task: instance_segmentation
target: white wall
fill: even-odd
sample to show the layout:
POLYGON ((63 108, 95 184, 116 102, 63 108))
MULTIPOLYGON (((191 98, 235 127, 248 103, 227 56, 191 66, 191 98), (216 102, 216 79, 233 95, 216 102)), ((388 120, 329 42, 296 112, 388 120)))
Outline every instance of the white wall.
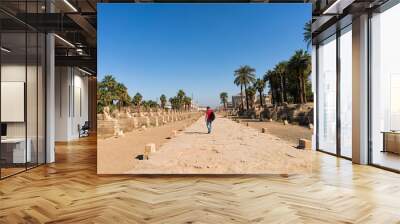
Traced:
MULTIPOLYGON (((1 67, 1 81, 12 81, 25 82, 26 68, 25 63, 24 65, 12 64, 3 64, 1 67)), ((25 123, 23 122, 10 122, 12 123, 7 123, 7 133, 8 137, 25 137, 25 123)), ((7 110, 7 108, 2 108, 2 110, 7 110)))
POLYGON ((74 104, 74 108, 72 108, 72 113, 71 126, 72 128, 71 133, 74 139, 79 137, 78 127, 77 129, 78 124, 83 125, 88 119, 88 78, 81 75, 83 74, 78 71, 79 75, 76 75, 77 70, 75 70, 74 81, 73 86, 74 84, 74 90, 73 94, 72 99, 74 99, 73 106, 74 104))
MULTIPOLYGON (((36 74, 35 67, 30 66, 26 67, 24 63, 23 65, 17 64, 3 64, 1 67, 1 81, 8 82, 14 82, 14 81, 26 83, 25 76, 26 78, 26 68, 29 75, 34 69, 36 74)), ((25 126, 26 126, 25 122, 7 122, 7 133, 8 137, 25 137, 25 126)), ((29 104, 32 100, 33 102, 32 98, 36 98, 36 89, 34 89, 32 93, 28 89, 27 95, 28 99, 27 100, 29 104)), ((36 124, 36 114, 27 113, 29 123, 34 120, 36 124)), ((29 80, 30 84, 36 85, 36 81, 31 84, 32 80, 29 80)), ((34 105, 28 105, 35 108, 36 108, 36 104, 34 105)), ((2 108, 2 110, 7 110, 7 108, 2 108)), ((29 125, 28 128, 32 126, 33 125, 29 125)), ((33 128, 36 129, 36 127, 33 128)), ((29 138, 29 132, 28 135, 29 138)))
POLYGON ((76 68, 66 67, 56 67, 55 98, 55 141, 68 141, 79 138, 78 125, 83 125, 88 119, 88 78, 76 68))
POLYGON ((69 69, 66 67, 56 67, 55 70, 55 128, 55 141, 64 141, 68 140, 69 126, 68 122, 69 112, 68 110, 69 106, 69 94, 68 96, 69 90, 70 80, 69 69))
MULTIPOLYGON (((29 140, 32 153, 32 162, 36 162, 37 157, 39 159, 38 163, 44 163, 45 155, 44 157, 45 149, 45 141, 44 137, 45 133, 44 129, 45 121, 43 112, 44 110, 44 96, 45 90, 43 89, 44 85, 43 79, 44 75, 40 66, 38 67, 19 63, 5 63, 1 65, 2 82, 22 82, 26 84, 26 108, 24 102, 22 102, 23 106, 18 108, 2 107, 2 114, 7 113, 18 113, 11 110, 21 110, 19 111, 24 117, 25 111, 27 116, 25 122, 24 118, 19 122, 7 122, 7 137, 12 138, 24 138, 25 134, 29 140)), ((24 94, 24 90, 20 90, 20 94, 24 94)), ((2 98, 7 97, 2 94, 2 98)), ((4 94, 3 89, 2 88, 2 93, 4 94)))

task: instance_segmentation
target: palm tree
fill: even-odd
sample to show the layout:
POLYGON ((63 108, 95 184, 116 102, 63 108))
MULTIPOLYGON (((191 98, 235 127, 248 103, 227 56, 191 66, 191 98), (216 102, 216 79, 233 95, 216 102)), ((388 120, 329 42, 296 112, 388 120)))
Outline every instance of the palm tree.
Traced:
POLYGON ((271 70, 268 70, 265 74, 263 78, 264 82, 268 82, 270 88, 270 92, 272 97, 272 104, 277 104, 279 100, 278 101, 279 89, 279 83, 277 77, 278 77, 275 71, 271 70))
POLYGON ((98 85, 99 99, 105 105, 103 106, 108 106, 112 105, 113 101, 116 97, 116 92, 115 92, 117 84, 117 82, 115 78, 111 75, 106 75, 103 79, 98 85))
POLYGON ((287 67, 288 63, 286 61, 282 61, 275 66, 274 70, 279 77, 279 81, 280 85, 279 84, 280 92, 280 102, 287 102, 287 92, 286 83, 287 67))
POLYGON ((145 110, 146 112, 149 107, 149 105, 148 101, 144 100, 141 102, 141 108, 142 106, 145 110))
POLYGON ((304 30, 303 34, 304 38, 304 42, 306 42, 307 46, 307 50, 311 44, 312 40, 312 36, 311 25, 312 24, 310 20, 309 22, 307 22, 304 26, 303 30, 304 30))
POLYGON ((108 105, 106 101, 107 101, 105 96, 108 93, 105 90, 100 88, 100 84, 102 83, 98 82, 97 89, 97 113, 102 113, 104 108, 104 107, 108 105))
POLYGON ((183 102, 184 102, 184 106, 186 110, 190 110, 190 108, 192 100, 190 97, 186 96, 185 95, 183 102))
POLYGON ((181 108, 184 104, 184 101, 186 94, 182 89, 180 89, 177 94, 178 103, 179 105, 179 109, 183 109, 181 108))
POLYGON ((115 94, 118 101, 118 108, 120 111, 121 107, 126 106, 130 103, 130 97, 128 93, 127 88, 124 84, 120 83, 117 83, 115 87, 115 94))
POLYGON ((152 100, 143 100, 141 104, 141 106, 143 106, 147 111, 151 108, 157 108, 158 106, 157 102, 152 100))
POLYGON ((237 73, 237 71, 235 71, 235 77, 234 84, 238 86, 240 86, 240 93, 241 101, 241 105, 240 106, 242 111, 244 108, 243 92, 243 86, 242 82, 243 82, 241 79, 242 77, 236 75, 237 73))
POLYGON ((170 97, 168 101, 169 101, 171 105, 171 109, 174 109, 174 98, 172 97, 170 97))
POLYGON ((163 93, 160 97, 161 108, 164 109, 167 101, 166 97, 163 93))
POLYGON ((169 101, 171 104, 172 109, 176 109, 175 110, 180 108, 179 99, 176 97, 171 97, 173 98, 169 98, 169 101))
POLYGON ((303 50, 297 50, 294 55, 293 55, 289 61, 288 67, 292 70, 295 75, 297 80, 298 94, 298 102, 302 104, 307 103, 306 94, 305 95, 306 84, 306 80, 310 73, 311 69, 311 58, 309 54, 303 50))
POLYGON ((255 69, 247 65, 243 66, 242 65, 239 69, 235 70, 235 79, 234 83, 238 85, 239 84, 242 86, 244 86, 245 93, 246 105, 247 110, 249 110, 249 105, 247 91, 247 87, 254 83, 256 78, 255 77, 255 69))
POLYGON ((262 79, 258 78, 255 82, 254 85, 255 89, 259 92, 260 102, 261 109, 263 106, 263 92, 265 88, 265 81, 262 79))
POLYGON ((221 92, 220 95, 221 102, 224 106, 224 110, 226 110, 227 106, 228 97, 228 93, 224 92, 221 92))
POLYGON ((106 89, 110 90, 114 89, 117 82, 115 78, 111 75, 106 75, 103 79, 101 83, 102 83, 102 84, 106 89))
POLYGON ((130 97, 127 91, 127 88, 122 83, 118 83, 116 79, 111 75, 106 75, 103 79, 102 81, 98 82, 97 89, 97 111, 101 113, 102 112, 104 107, 108 106, 112 112, 115 108, 116 105, 120 110, 122 106, 126 106, 129 105, 130 99, 130 97))
POLYGON ((149 101, 143 101, 143 104, 147 104, 145 105, 149 108, 157 108, 158 107, 158 103, 156 101, 152 100, 147 100, 149 101))
POLYGON ((253 108, 254 108, 254 104, 256 92, 257 91, 255 87, 251 86, 246 89, 246 94, 250 102, 250 107, 253 108))
POLYGON ((262 79, 263 79, 264 82, 269 84, 269 91, 271 95, 271 103, 274 104, 274 99, 273 90, 270 82, 271 74, 271 70, 267 70, 269 71, 266 71, 262 79))
POLYGON ((139 111, 140 109, 141 103, 143 98, 141 94, 140 93, 136 93, 132 100, 132 102, 138 109, 139 111))

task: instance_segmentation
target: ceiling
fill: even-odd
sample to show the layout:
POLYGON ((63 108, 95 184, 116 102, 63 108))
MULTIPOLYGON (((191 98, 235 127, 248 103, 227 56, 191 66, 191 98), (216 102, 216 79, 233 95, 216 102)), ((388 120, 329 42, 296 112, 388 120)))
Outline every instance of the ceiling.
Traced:
MULTIPOLYGON (((12 38, 11 35, 18 36, 16 33, 23 31, 24 32, 27 28, 32 31, 56 33, 55 43, 56 47, 55 51, 56 55, 56 65, 63 66, 78 66, 96 75, 97 65, 97 13, 96 9, 97 3, 133 3, 154 2, 159 3, 176 2, 184 2, 179 0, 47 0, 47 5, 45 0, 0 0, 0 20, 2 31, 6 33, 12 33, 5 38, 12 38)), ((191 0, 185 2, 234 2, 241 3, 239 2, 297 3, 312 2, 309 0, 219 0, 215 1, 211 0, 191 0)), ((19 38, 14 39, 19 42, 19 38)))

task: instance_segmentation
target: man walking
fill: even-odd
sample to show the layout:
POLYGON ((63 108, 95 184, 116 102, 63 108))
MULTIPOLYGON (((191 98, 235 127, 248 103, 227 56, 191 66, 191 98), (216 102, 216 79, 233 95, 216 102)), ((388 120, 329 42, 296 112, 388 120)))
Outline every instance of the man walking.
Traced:
POLYGON ((208 106, 207 107, 207 111, 206 109, 205 117, 206 125, 208 130, 208 134, 212 133, 211 132, 212 127, 212 123, 215 118, 215 115, 212 109, 208 106))

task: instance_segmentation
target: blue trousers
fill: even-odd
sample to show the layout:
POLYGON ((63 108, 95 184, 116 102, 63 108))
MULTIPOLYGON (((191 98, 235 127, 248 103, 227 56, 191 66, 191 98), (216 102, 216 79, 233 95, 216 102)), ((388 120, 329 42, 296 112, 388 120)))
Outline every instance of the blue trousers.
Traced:
POLYGON ((212 127, 212 121, 211 120, 207 120, 206 122, 207 130, 208 128, 208 133, 211 133, 212 127))

